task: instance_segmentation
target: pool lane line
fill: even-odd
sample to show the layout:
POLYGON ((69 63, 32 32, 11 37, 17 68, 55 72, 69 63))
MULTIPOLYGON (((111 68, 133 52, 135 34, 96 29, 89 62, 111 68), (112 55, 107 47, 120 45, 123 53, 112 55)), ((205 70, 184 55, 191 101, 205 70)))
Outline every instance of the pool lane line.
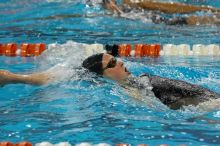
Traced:
MULTIPOLYGON (((165 45, 157 44, 133 44, 135 45, 127 44, 116 44, 108 45, 110 44, 105 45, 101 44, 84 44, 85 55, 88 56, 98 53, 106 53, 110 54, 114 56, 125 57, 149 57, 170 56, 220 56, 220 48, 218 44, 211 44, 207 45, 201 44, 196 44, 192 45, 192 47, 188 44, 181 44, 177 45, 173 44, 163 44, 165 45)), ((16 56, 27 57, 35 57, 39 56, 45 51, 47 47, 46 44, 42 43, 33 44, 25 43, 18 45, 15 43, 10 43, 6 44, 0 44, 0 56, 4 55, 5 56, 12 57, 16 56)))

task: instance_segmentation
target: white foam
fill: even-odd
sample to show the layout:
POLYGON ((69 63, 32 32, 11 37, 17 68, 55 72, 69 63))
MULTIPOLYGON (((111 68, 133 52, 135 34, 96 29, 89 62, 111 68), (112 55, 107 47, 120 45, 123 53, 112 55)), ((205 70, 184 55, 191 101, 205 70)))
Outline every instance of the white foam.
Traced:
POLYGON ((127 13, 123 13, 119 16, 129 19, 134 20, 139 20, 145 23, 152 23, 152 19, 151 18, 153 14, 151 12, 145 11, 137 11, 133 10, 127 13))
POLYGON ((218 112, 215 112, 213 116, 217 118, 220 118, 220 111, 216 111, 218 112))
POLYGON ((82 67, 82 63, 85 58, 87 57, 86 54, 86 44, 78 43, 71 41, 69 41, 64 44, 51 44, 49 45, 47 50, 40 56, 36 62, 37 62, 39 71, 45 71, 51 74, 50 78, 56 80, 52 83, 57 83, 56 81, 60 82, 61 81, 69 81, 69 80, 73 81, 81 79, 81 74, 83 74, 84 70, 82 67))
POLYGON ((88 56, 84 55, 86 54, 86 49, 85 51, 86 45, 86 44, 79 43, 71 41, 69 41, 64 44, 50 44, 48 45, 48 49, 38 58, 38 62, 41 68, 42 67, 50 67, 59 63, 66 64, 72 67, 72 68, 80 66, 83 60, 88 56))

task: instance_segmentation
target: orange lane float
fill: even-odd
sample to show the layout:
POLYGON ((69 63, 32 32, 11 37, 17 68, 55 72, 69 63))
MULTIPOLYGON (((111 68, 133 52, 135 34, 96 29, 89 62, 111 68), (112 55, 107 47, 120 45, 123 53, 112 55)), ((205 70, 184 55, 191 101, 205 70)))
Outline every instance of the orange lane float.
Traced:
POLYGON ((17 44, 11 43, 7 44, 0 44, 0 55, 11 56, 16 56, 17 44))
POLYGON ((122 57, 126 57, 130 56, 131 51, 132 47, 131 44, 123 44, 119 45, 119 49, 118 53, 119 51, 119 56, 122 57))
POLYGON ((10 142, 0 142, 0 146, 14 146, 14 144, 10 142))
POLYGON ((20 142, 15 144, 15 146, 32 146, 32 143, 24 141, 25 142, 20 142))
POLYGON ((161 46, 158 44, 148 44, 150 45, 146 44, 148 45, 144 45, 142 49, 143 49, 143 52, 144 56, 157 57, 160 55, 160 50, 161 46))
POLYGON ((144 55, 143 46, 145 45, 141 44, 135 44, 135 57, 143 57, 144 55))
POLYGON ((20 49, 21 53, 20 51, 20 56, 24 57, 28 56, 26 55, 29 54, 28 49, 29 44, 21 44, 20 49))
POLYGON ((5 55, 8 56, 13 56, 11 57, 16 56, 17 46, 18 48, 17 44, 13 43, 8 43, 10 44, 6 44, 5 47, 5 55))
POLYGON ((20 45, 20 48, 17 47, 19 46, 15 43, 10 43, 6 44, 0 44, 0 55, 10 56, 11 57, 16 56, 29 57, 33 56, 37 56, 41 55, 42 52, 46 50, 46 45, 42 43, 36 44, 30 44, 24 43, 20 45))
POLYGON ((21 44, 20 49, 21 49, 20 56, 25 57, 37 56, 41 55, 42 52, 46 50, 46 45, 44 44, 29 44, 23 43, 25 44, 21 44))
POLYGON ((10 43, 8 44, 0 44, 0 55, 11 56, 11 57, 16 56, 17 46, 18 45, 14 43, 10 43))
POLYGON ((149 45, 146 44, 142 46, 143 56, 149 56, 150 52, 149 54, 150 50, 150 45, 149 45))
POLYGON ((0 56, 5 54, 5 50, 4 52, 5 48, 5 45, 4 44, 0 44, 0 56))

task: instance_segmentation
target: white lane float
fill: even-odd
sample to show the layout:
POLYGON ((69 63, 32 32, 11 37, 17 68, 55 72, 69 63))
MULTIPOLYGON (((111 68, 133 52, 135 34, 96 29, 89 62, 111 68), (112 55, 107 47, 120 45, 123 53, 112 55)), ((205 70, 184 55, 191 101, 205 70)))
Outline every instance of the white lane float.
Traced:
POLYGON ((85 142, 77 144, 74 146, 92 146, 92 144, 85 142))
POLYGON ((190 49, 190 45, 186 44, 179 44, 181 45, 177 45, 177 54, 180 56, 185 56, 192 55, 192 53, 190 49))
POLYGON ((173 44, 166 44, 164 45, 163 46, 163 55, 166 56, 174 56, 178 54, 177 50, 177 46, 173 44))
POLYGON ((42 142, 40 143, 36 143, 35 146, 52 146, 54 145, 49 142, 42 142))

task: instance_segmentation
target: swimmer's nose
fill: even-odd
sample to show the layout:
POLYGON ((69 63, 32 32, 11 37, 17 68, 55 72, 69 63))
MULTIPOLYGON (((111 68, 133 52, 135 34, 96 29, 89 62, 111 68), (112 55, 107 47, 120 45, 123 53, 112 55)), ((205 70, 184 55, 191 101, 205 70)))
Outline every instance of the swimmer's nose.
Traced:
POLYGON ((123 66, 123 62, 119 61, 118 60, 118 64, 121 66, 123 66))

